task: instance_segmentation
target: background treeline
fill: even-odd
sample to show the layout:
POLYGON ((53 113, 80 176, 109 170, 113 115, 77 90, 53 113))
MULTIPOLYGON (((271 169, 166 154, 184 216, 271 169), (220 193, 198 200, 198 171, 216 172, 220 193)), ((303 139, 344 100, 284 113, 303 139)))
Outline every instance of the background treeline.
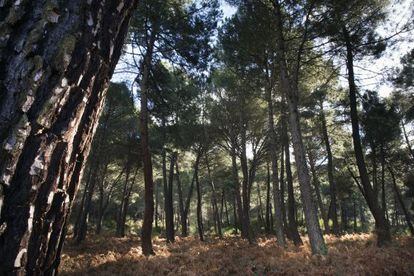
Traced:
MULTIPOLYGON (((414 108, 414 50, 402 56, 400 69, 389 69, 388 81, 394 86, 394 91, 386 97, 359 87, 354 63, 363 58, 380 56, 388 44, 395 43, 393 36, 381 37, 374 31, 385 22, 387 1, 366 1, 243 1, 231 1, 238 11, 218 27, 218 2, 210 1, 191 5, 175 1, 140 1, 125 45, 121 73, 137 74, 126 84, 111 84, 99 124, 72 217, 72 232, 78 243, 84 240, 87 232, 108 232, 121 236, 141 233, 146 208, 153 203, 153 233, 165 236, 168 242, 174 242, 174 236, 198 235, 201 241, 208 235, 238 234, 252 242, 260 234, 275 234, 280 245, 285 245, 287 238, 299 246, 302 236, 308 233, 314 254, 326 252, 322 233, 340 235, 346 233, 376 231, 379 245, 389 242, 392 234, 414 234, 413 222, 414 170, 413 134, 414 108), (151 172, 153 179, 145 178, 145 172, 151 172), (341 74, 341 67, 346 67, 346 75, 341 74)), ((401 27, 401 32, 409 31, 412 26, 408 24, 401 27)))

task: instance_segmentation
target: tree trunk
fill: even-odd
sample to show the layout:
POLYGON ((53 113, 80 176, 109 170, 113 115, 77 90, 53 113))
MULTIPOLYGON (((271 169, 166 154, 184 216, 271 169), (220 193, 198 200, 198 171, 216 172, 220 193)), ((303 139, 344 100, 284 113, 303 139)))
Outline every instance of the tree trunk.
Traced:
POLYGON ((125 180, 122 193, 121 202, 118 211, 117 219, 116 234, 119 237, 124 237, 125 235, 125 221, 127 209, 128 201, 128 186, 130 181, 131 165, 130 156, 127 156, 127 158, 125 168, 125 180))
POLYGON ((148 108, 148 95, 149 77, 155 41, 156 37, 154 29, 149 38, 147 50, 141 64, 140 72, 142 75, 141 80, 139 80, 141 97, 140 106, 140 123, 141 145, 141 151, 143 162, 144 186, 144 200, 145 202, 143 223, 141 235, 142 245, 142 250, 144 255, 154 255, 152 244, 152 227, 154 211, 153 186, 153 175, 151 153, 149 146, 148 119, 149 121, 148 108))
MULTIPOLYGON (((242 188, 242 216, 240 216, 242 237, 252 243, 252 237, 250 229, 250 213, 249 215, 250 208, 249 179, 249 175, 247 159, 246 152, 246 141, 247 143, 246 134, 246 128, 241 128, 241 139, 240 143, 241 145, 240 160, 241 170, 243 175, 242 188)), ((244 117, 243 110, 240 110, 240 125, 244 126, 244 117)))
MULTIPOLYGON (((413 226, 411 214, 409 212, 405 204, 401 193, 397 185, 395 175, 391 167, 389 166, 388 165, 388 169, 390 173, 392 179, 394 191, 398 200, 399 203, 403 211, 406 221, 408 227, 412 236, 414 236, 414 226, 413 226)), ((397 221, 398 223, 398 218, 397 221)))
POLYGON ((227 227, 230 226, 230 220, 228 208, 228 203, 226 199, 224 199, 225 217, 226 215, 226 225, 227 227))
POLYGON ((220 211, 220 223, 223 224, 223 219, 225 200, 225 191, 223 187, 222 190, 221 198, 220 211))
POLYGON ((201 189, 198 176, 198 169, 199 167, 197 162, 196 165, 194 169, 195 180, 196 184, 197 196, 197 227, 200 241, 204 241, 204 237, 202 213, 202 200, 201 189))
POLYGON ((274 124, 274 116, 273 105, 272 92, 271 87, 266 87, 266 96, 268 107, 268 134, 270 155, 272 167, 272 177, 274 204, 275 213, 274 220, 277 242, 279 246, 284 247, 286 246, 285 235, 283 227, 283 216, 282 211, 281 196, 279 186, 277 157, 276 136, 274 124))
MULTIPOLYGON (((321 216, 323 220, 325 231, 325 233, 329 234, 330 233, 329 220, 325 207, 323 203, 320 188, 320 183, 318 178, 317 175, 315 167, 315 162, 312 154, 309 150, 308 156, 309 158, 309 162, 314 186, 317 199, 317 201, 321 214, 321 216)), ((332 213, 333 211, 333 204, 331 199, 332 209, 332 213)), ((339 235, 339 229, 337 233, 334 234, 339 235)), ((335 216, 335 212, 333 215, 335 216)))
POLYGON ((109 184, 109 189, 108 191, 108 186, 103 189, 102 192, 102 207, 101 205, 100 210, 98 213, 97 224, 96 232, 98 235, 101 231, 102 225, 106 212, 106 211, 111 199, 113 190, 116 185, 121 178, 123 174, 125 171, 125 167, 124 167, 114 182, 109 184))
POLYGON ((242 208, 242 202, 240 190, 240 185, 238 173, 236 147, 235 139, 233 139, 231 147, 232 170, 232 174, 234 185, 235 206, 237 211, 235 217, 235 221, 236 229, 239 228, 242 233, 242 237, 244 237, 244 231, 242 231, 242 227, 241 219, 243 215, 242 208))
POLYGON ((347 210, 345 204, 346 203, 342 201, 341 204, 341 218, 342 230, 343 232, 347 232, 348 228, 348 219, 347 210))
POLYGON ((385 154, 384 147, 382 144, 380 148, 381 162, 381 197, 382 209, 385 214, 385 218, 387 219, 388 222, 388 213, 386 200, 385 183, 385 154))
POLYGON ((87 233, 89 216, 92 205, 92 199, 95 192, 95 187, 98 181, 99 172, 101 168, 100 168, 102 156, 102 146, 103 142, 104 142, 107 122, 109 119, 108 113, 104 120, 104 131, 99 135, 97 142, 96 153, 94 157, 96 158, 95 165, 95 169, 94 169, 91 177, 91 181, 88 186, 87 193, 86 193, 84 205, 82 211, 77 229, 78 231, 76 235, 76 243, 79 244, 85 240, 87 233))
POLYGON ((413 161, 414 163, 414 152, 411 146, 409 138, 407 134, 405 126, 404 121, 402 121, 401 124, 403 132, 403 133, 407 147, 413 161))
POLYGON ((215 225, 217 228, 217 233, 220 238, 222 238, 222 231, 221 220, 218 208, 217 199, 217 194, 214 182, 212 178, 210 165, 209 162, 207 154, 206 153, 205 157, 208 175, 209 181, 212 191, 212 198, 213 216, 215 225))
MULTIPOLYGON (((320 117, 322 126, 322 130, 323 138, 325 144, 325 148, 327 153, 328 162, 327 166, 328 174, 329 187, 331 203, 331 216, 333 224, 332 230, 335 235, 339 235, 340 231, 338 222, 337 207, 337 192, 336 183, 334 178, 334 174, 333 157, 328 132, 326 119, 323 106, 323 102, 321 99, 320 108, 321 108, 320 117)), ((325 225, 325 231, 329 232, 329 222, 327 225, 325 219, 328 220, 327 218, 324 219, 325 225)))
POLYGON ((96 169, 88 186, 88 188, 86 192, 85 200, 80 219, 78 226, 78 231, 76 235, 76 243, 79 244, 83 241, 85 240, 87 232, 89 215, 92 205, 92 198, 94 193, 95 187, 97 180, 97 173, 98 169, 96 169))
POLYGON ((0 140, 2 144, 0 152, 0 196, 2 203, 0 218, 0 274, 32 274, 53 275, 57 273, 62 248, 65 237, 67 220, 78 186, 103 105, 105 94, 112 74, 120 55, 132 10, 136 1, 124 0, 121 7, 117 1, 93 2, 74 0, 53 2, 46 5, 44 1, 24 1, 2 4, 1 21, 3 26, 2 39, 0 46, 0 140))
POLYGON ((101 233, 102 223, 104 208, 105 186, 104 188, 105 182, 105 180, 109 163, 110 162, 106 161, 104 167, 99 184, 98 191, 99 191, 98 210, 96 222, 96 227, 95 231, 96 235, 101 233))
POLYGON ((258 182, 257 184, 257 207, 258 212, 257 213, 259 225, 261 225, 266 226, 263 214, 263 206, 261 196, 260 184, 258 182))
POLYGON ((346 46, 347 56, 346 61, 348 73, 349 94, 350 104, 350 110, 352 129, 352 133, 355 156, 360 176, 361 183, 368 205, 375 220, 375 226, 378 237, 377 242, 379 246, 389 243, 391 239, 390 227, 383 211, 379 205, 370 182, 364 158, 359 128, 359 123, 357 107, 357 88, 355 82, 353 59, 353 51, 351 42, 348 31, 344 25, 342 30, 346 46))
POLYGON ((270 181, 271 183, 270 174, 270 169, 269 162, 267 162, 267 170, 266 189, 266 201, 265 220, 265 230, 268 235, 271 231, 270 218, 271 209, 270 208, 270 181))
MULTIPOLYGON (((89 166, 89 170, 87 178, 83 192, 77 216, 76 217, 76 218, 73 230, 73 237, 76 241, 77 236, 79 233, 79 228, 84 207, 88 188, 89 186, 90 180, 91 182, 93 167, 91 163, 89 166)), ((93 161, 92 153, 90 157, 93 161)))
MULTIPOLYGON (((288 214, 288 223, 289 235, 293 241, 296 246, 302 245, 303 243, 299 234, 296 219, 295 212, 295 200, 294 195, 293 180, 290 161, 290 154, 288 141, 285 137, 285 164, 287 184, 288 200, 287 212, 288 214)), ((287 136, 287 133, 283 133, 286 135, 287 136)))
POLYGON ((185 237, 188 235, 187 224, 187 218, 185 214, 185 209, 184 204, 183 193, 181 185, 181 181, 180 176, 178 163, 178 159, 177 157, 176 164, 176 172, 177 188, 178 196, 179 212, 180 216, 181 234, 184 238, 185 237))
POLYGON ((233 209, 234 225, 235 232, 237 235, 238 231, 239 225, 238 221, 237 208, 236 196, 234 194, 233 201, 233 209))
POLYGON ((174 167, 177 157, 177 152, 173 152, 171 156, 169 174, 167 189, 165 191, 165 211, 166 231, 166 235, 167 243, 172 243, 175 241, 174 224, 174 219, 173 196, 173 185, 174 171, 174 167))
MULTIPOLYGON (((280 183, 281 203, 281 208, 283 221, 284 231, 286 234, 287 238, 291 239, 290 234, 288 228, 285 199, 285 181, 284 176, 285 172, 285 168, 284 153, 285 153, 284 148, 283 141, 281 144, 281 151, 280 164, 281 162, 280 171, 280 183)), ((284 135, 283 128, 284 130, 283 124, 283 120, 282 123, 282 132, 281 130, 282 135, 284 135)))
POLYGON ((157 181, 155 184, 154 182, 155 188, 155 214, 154 212, 155 227, 157 228, 159 227, 158 223, 159 217, 159 213, 158 209, 159 203, 159 186, 157 181))
POLYGON ((278 40, 277 51, 279 58, 279 69, 281 88, 287 99, 289 114, 289 122, 292 139, 298 177, 307 229, 313 255, 314 254, 327 254, 327 250, 319 224, 317 210, 312 199, 310 176, 306 161, 305 148, 303 142, 300 124, 300 116, 298 108, 299 97, 298 88, 300 58, 301 52, 298 52, 297 66, 294 70, 295 74, 289 74, 285 50, 283 30, 282 13, 279 1, 274 1, 277 23, 276 32, 278 40))

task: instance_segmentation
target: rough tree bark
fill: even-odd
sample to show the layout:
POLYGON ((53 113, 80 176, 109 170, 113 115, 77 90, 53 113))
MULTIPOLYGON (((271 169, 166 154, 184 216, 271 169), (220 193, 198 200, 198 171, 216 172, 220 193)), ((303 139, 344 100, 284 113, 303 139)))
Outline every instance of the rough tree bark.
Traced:
POLYGON ((1 274, 31 274, 54 275, 57 271, 66 231, 66 223, 96 128, 109 81, 120 55, 132 11, 137 1, 132 0, 114 1, 30 1, 2 1, 0 17, 2 38, 0 44, 0 179, 1 185, 0 196, 2 203, 0 218, 0 252, 1 274))

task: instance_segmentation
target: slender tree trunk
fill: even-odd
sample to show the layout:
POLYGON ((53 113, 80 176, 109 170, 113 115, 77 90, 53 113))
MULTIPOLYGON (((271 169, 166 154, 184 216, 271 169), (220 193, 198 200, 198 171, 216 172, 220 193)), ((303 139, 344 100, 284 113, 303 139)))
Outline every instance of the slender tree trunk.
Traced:
MULTIPOLYGON (((286 234, 287 238, 291 239, 289 229, 288 231, 288 226, 286 210, 285 197, 285 177, 284 179, 285 171, 285 164, 284 157, 285 149, 284 151, 283 141, 281 147, 281 151, 280 164, 281 162, 280 171, 280 183, 281 203, 281 207, 283 222, 284 227, 284 231, 286 234)), ((282 123, 282 135, 284 135, 283 128, 284 130, 283 123, 284 125, 283 120, 282 123)))
POLYGON ((151 155, 149 144, 149 139, 148 122, 149 118, 148 111, 148 92, 150 68, 151 69, 153 52, 156 36, 155 32, 153 29, 148 42, 147 50, 141 64, 140 72, 142 76, 140 81, 139 79, 141 96, 140 107, 140 123, 141 145, 141 151, 143 162, 144 186, 144 199, 145 203, 143 224, 141 233, 142 249, 144 255, 154 255, 152 244, 152 227, 154 212, 153 185, 153 175, 151 155))
POLYGON ((282 90, 287 99, 289 114, 289 122, 292 139, 296 165, 303 206, 308 234, 313 254, 327 254, 327 248, 320 227, 316 208, 312 199, 311 184, 309 172, 306 161, 305 148, 303 142, 300 124, 300 116, 298 108, 299 97, 298 84, 299 77, 298 75, 300 63, 300 58, 301 52, 298 53, 298 57, 297 64, 294 70, 294 74, 290 75, 288 70, 284 40, 283 30, 282 13, 279 1, 274 1, 277 23, 276 32, 278 40, 277 51, 279 58, 279 65, 280 81, 282 90))
POLYGON ((273 193, 274 201, 274 206, 275 212, 274 221, 276 233, 277 242, 279 246, 286 247, 285 235, 283 225, 283 219, 281 197, 279 186, 278 168, 277 159, 276 135, 275 131, 274 122, 274 116, 273 105, 272 92, 271 87, 267 87, 266 95, 268 107, 268 127, 269 135, 268 133, 270 155, 272 167, 272 180, 274 195, 273 193))
POLYGON ((131 165, 130 156, 127 156, 126 164, 125 167, 126 167, 125 174, 125 180, 122 193, 121 202, 118 211, 117 219, 116 234, 119 237, 124 237, 125 235, 125 226, 126 210, 128 204, 127 199, 128 201, 128 186, 130 181, 131 165))
POLYGON ((375 226, 378 237, 377 242, 379 246, 389 243, 391 239, 390 227, 383 211, 379 205, 370 182, 364 158, 359 128, 359 123, 357 107, 357 88, 355 82, 353 59, 353 49, 348 31, 344 25, 342 30, 346 46, 347 54, 347 59, 346 59, 348 74, 349 93, 350 105, 350 110, 352 129, 352 134, 356 161, 360 176, 361 184, 362 185, 367 203, 375 220, 375 226))
POLYGON ((235 148, 235 142, 233 141, 231 150, 232 168, 232 175, 234 184, 234 193, 236 204, 235 206, 237 210, 235 218, 236 229, 239 228, 242 234, 242 237, 245 238, 244 233, 246 232, 242 230, 243 226, 241 222, 242 216, 243 216, 242 207, 242 202, 240 190, 240 185, 238 173, 236 149, 235 148))
POLYGON ((263 214, 263 206, 261 196, 260 184, 258 182, 257 184, 257 201, 258 213, 257 211, 259 225, 261 225, 266 226, 263 214))
POLYGON ((385 183, 385 154, 384 147, 382 144, 380 148, 381 162, 381 197, 382 209, 385 214, 385 218, 387 219, 388 222, 388 213, 386 200, 385 183))
POLYGON ((168 184, 167 188, 165 192, 165 211, 166 231, 166 235, 167 243, 172 243, 175 241, 174 224, 174 218, 173 195, 173 185, 174 171, 174 167, 177 157, 177 152, 173 152, 171 156, 169 173, 168 184))
MULTIPOLYGON (((93 168, 94 161, 93 164, 90 164, 87 178, 83 192, 79 208, 78 214, 76 217, 76 219, 73 231, 73 237, 76 241, 77 236, 79 233, 79 227, 81 222, 81 218, 82 216, 86 198, 88 188, 91 181, 93 168)), ((90 158, 92 159, 93 157, 91 156, 90 158)))
POLYGON ((185 214, 185 209, 184 204, 183 193, 181 185, 181 181, 180 176, 178 163, 178 159, 177 157, 176 164, 176 172, 177 188, 178 196, 179 212, 180 216, 181 234, 184 238, 185 237, 188 235, 187 224, 187 218, 185 214))
POLYGON ((121 52, 135 0, 124 0, 122 8, 114 9, 118 1, 108 1, 88 4, 82 0, 50 2, 46 5, 44 1, 21 1, 2 5, 0 20, 2 24, 2 42, 0 46, 0 83, 8 85, 0 85, 0 140, 2 144, 0 151, 0 196, 2 203, 0 214, 0 274, 22 274, 53 275, 57 273, 66 232, 66 224, 89 151, 104 101, 104 97, 112 74, 121 52))
POLYGON ((159 213, 158 209, 159 203, 159 185, 156 181, 156 183, 154 183, 155 187, 155 211, 154 216, 155 224, 155 228, 158 228, 159 213))
MULTIPOLYGON (((329 234, 330 232, 329 221, 327 212, 323 203, 320 188, 320 183, 318 178, 317 175, 315 167, 315 162, 312 154, 309 150, 308 157, 309 155, 309 162, 312 176, 313 180, 313 184, 314 186, 317 199, 317 201, 321 214, 321 216, 323 220, 325 231, 325 233, 329 234)), ((334 216, 336 211, 336 209, 334 213, 333 210, 333 205, 331 202, 332 206, 332 211, 334 216)), ((339 235, 339 231, 334 234, 339 235)))
MULTIPOLYGON (((388 169, 390 173, 392 179, 394 191, 398 201, 403 211, 406 221, 408 227, 412 236, 414 236, 414 226, 413 226, 411 214, 409 212, 405 204, 401 193, 397 185, 395 175, 391 167, 389 166, 388 165, 388 169)), ((397 220, 398 222, 398 217, 397 220)))
POLYGON ((354 233, 357 232, 357 218, 356 203, 355 199, 353 197, 353 221, 354 233))
POLYGON ((270 206, 270 181, 271 183, 270 174, 270 169, 269 162, 267 162, 267 171, 266 190, 266 203, 265 222, 265 230, 268 235, 271 231, 270 224, 270 215, 271 211, 270 206))
POLYGON ((217 194, 214 182, 212 178, 210 165, 209 160, 207 155, 206 153, 205 158, 209 181, 212 191, 212 198, 213 216, 215 225, 217 228, 217 234, 218 234, 221 239, 222 237, 222 230, 220 214, 219 215, 217 200, 217 194))
POLYGON ((204 231, 203 227, 202 208, 202 200, 201 189, 198 176, 198 163, 196 163, 196 165, 194 169, 195 179, 197 194, 197 227, 200 241, 204 241, 204 231))
MULTIPOLYGON (((335 235, 340 235, 340 230, 338 222, 337 209, 337 192, 336 183, 334 177, 334 171, 333 158, 329 136, 327 126, 326 118, 323 106, 323 100, 320 104, 321 109, 320 116, 322 127, 323 138, 327 155, 328 161, 327 167, 328 173, 329 189, 330 193, 331 205, 331 216, 333 224, 332 230, 335 235)), ((328 220, 325 216, 324 220, 325 224, 325 231, 329 232, 329 221, 327 225, 326 223, 328 220)))
POLYGON ((236 195, 234 195, 233 200, 233 209, 234 225, 235 232, 237 235, 239 226, 238 220, 237 209, 236 195))
POLYGON ((341 220, 342 228, 343 232, 347 232, 348 230, 348 219, 347 210, 345 204, 345 202, 341 202, 341 220))
MULTIPOLYGON (((249 179, 249 175, 247 159, 246 152, 246 144, 247 140, 246 135, 246 128, 244 127, 241 130, 241 140, 240 144, 241 148, 240 157, 241 170, 243 175, 242 188, 242 216, 240 217, 242 228, 241 226, 242 233, 242 237, 246 239, 251 243, 253 242, 252 235, 250 228, 250 204, 249 183, 250 185, 249 179)), ((240 125, 244 126, 244 118, 243 110, 240 110, 240 125)))
POLYGON ((230 226, 230 220, 228 208, 228 203, 226 199, 224 199, 225 217, 226 215, 226 225, 227 227, 230 226))
POLYGON ((92 199, 95 192, 95 187, 98 182, 99 172, 101 168, 102 150, 102 146, 106 137, 106 133, 108 121, 110 117, 110 113, 107 113, 103 120, 103 131, 97 135, 98 140, 97 140, 95 169, 92 174, 91 181, 88 187, 87 193, 86 195, 84 204, 80 218, 78 226, 78 232, 76 235, 76 243, 79 244, 86 238, 88 226, 88 220, 91 208, 92 208, 92 199))
POLYGON ((414 152, 411 146, 409 138, 407 134, 404 122, 402 120, 401 124, 405 141, 407 145, 407 147, 413 161, 414 161, 414 152))
POLYGON ((97 216, 95 233, 100 235, 102 227, 102 222, 104 210, 105 188, 104 189, 105 181, 105 180, 109 163, 110 162, 106 161, 104 167, 99 184, 99 189, 98 212, 97 216))
POLYGON ((220 224, 223 224, 223 217, 224 209, 225 195, 225 191, 223 187, 222 189, 221 199, 220 210, 220 224))
POLYGON ((293 183, 293 179, 291 170, 290 157, 289 144, 286 144, 286 140, 285 142, 285 161, 287 185, 288 199, 288 226, 290 234, 289 236, 291 237, 293 241, 296 246, 302 245, 303 243, 298 231, 298 227, 297 225, 295 213, 296 213, 293 183))
POLYGON ((96 166, 97 166, 91 178, 91 182, 89 183, 88 188, 86 192, 85 200, 80 219, 78 226, 78 233, 76 234, 76 238, 75 242, 78 244, 85 240, 87 234, 88 224, 88 220, 90 212, 92 205, 92 200, 98 176, 99 162, 97 162, 96 166))

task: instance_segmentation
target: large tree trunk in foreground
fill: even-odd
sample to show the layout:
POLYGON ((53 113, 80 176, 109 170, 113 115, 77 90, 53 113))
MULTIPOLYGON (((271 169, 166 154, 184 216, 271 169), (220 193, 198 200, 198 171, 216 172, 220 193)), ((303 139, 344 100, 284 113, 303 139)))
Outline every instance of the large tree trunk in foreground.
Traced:
POLYGON ((379 246, 389 243, 391 240, 390 228, 384 212, 381 208, 379 204, 373 188, 370 182, 368 173, 364 157, 360 135, 358 114, 357 105, 357 88, 355 82, 353 59, 353 51, 350 37, 347 29, 344 26, 342 31, 345 41, 347 53, 346 64, 347 62, 348 78, 349 90, 350 108, 350 112, 354 150, 357 165, 360 176, 360 180, 366 201, 374 218, 376 230, 378 237, 377 242, 379 246))
POLYGON ((74 0, 53 2, 37 1, 1 1, 2 39, 0 43, 0 137, 1 144, 0 161, 1 202, 0 229, 0 252, 1 274, 35 274, 56 275, 66 231, 66 223, 96 128, 110 78, 120 55, 131 13, 136 1, 132 0, 116 1, 87 1, 74 0))

